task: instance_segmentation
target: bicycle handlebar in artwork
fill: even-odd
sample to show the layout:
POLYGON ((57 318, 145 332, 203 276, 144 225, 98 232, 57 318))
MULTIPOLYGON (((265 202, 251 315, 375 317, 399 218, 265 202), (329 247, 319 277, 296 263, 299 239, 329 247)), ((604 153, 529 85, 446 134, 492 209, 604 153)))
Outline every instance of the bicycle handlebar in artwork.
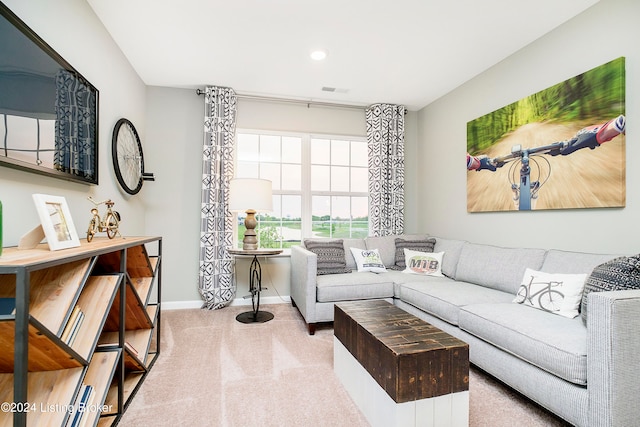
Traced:
MULTIPOLYGON (((626 128, 626 119, 623 114, 615 118, 600 124, 588 126, 581 129, 572 137, 566 140, 529 148, 524 148, 519 144, 513 145, 510 153, 501 156, 491 157, 486 155, 472 156, 467 153, 466 163, 468 171, 478 171, 487 170, 495 172, 506 164, 511 163, 508 174, 510 188, 513 193, 512 198, 516 208, 520 210, 529 210, 535 207, 538 197, 540 188, 547 182, 551 174, 552 164, 544 155, 548 155, 552 157, 561 156, 567 156, 585 148, 594 149, 624 133, 626 128), (537 176, 532 179, 532 167, 537 176), (515 166, 520 165, 519 171, 515 166)), ((584 168, 588 168, 592 163, 584 158, 578 163, 574 163, 572 169, 579 171, 584 168)), ((553 164, 557 167, 562 167, 563 162, 553 164)), ((578 175, 574 176, 579 179, 578 175)))
POLYGON ((493 158, 485 156, 471 156, 467 153, 467 169, 479 171, 482 170, 489 170, 494 171, 498 168, 503 166, 507 161, 520 158, 524 155, 529 155, 541 153, 553 156, 561 155, 566 156, 580 149, 585 148, 595 149, 595 148, 625 132, 626 126, 626 119, 624 115, 621 115, 616 118, 599 125, 594 125, 586 127, 580 130, 569 140, 557 142, 542 146, 523 149, 519 146, 514 146, 511 153, 506 155, 493 158))

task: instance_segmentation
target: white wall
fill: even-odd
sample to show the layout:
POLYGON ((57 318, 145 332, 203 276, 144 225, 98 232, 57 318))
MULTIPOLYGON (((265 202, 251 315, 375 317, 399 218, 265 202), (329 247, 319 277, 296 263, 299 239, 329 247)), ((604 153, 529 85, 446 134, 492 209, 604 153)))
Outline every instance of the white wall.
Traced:
POLYGON ((92 186, 70 182, 0 166, 0 199, 3 204, 3 214, 4 246, 16 246, 22 235, 40 223, 31 197, 32 193, 43 193, 66 197, 79 237, 85 236, 92 204, 85 198, 90 195, 97 199, 111 198, 116 202, 115 209, 122 214, 121 230, 124 235, 145 235, 144 214, 145 207, 142 196, 130 197, 120 190, 115 178, 111 161, 111 134, 116 121, 122 117, 127 117, 135 124, 144 141, 145 113, 145 86, 88 5, 84 0, 61 0, 53 2, 46 0, 3 0, 6 5, 99 90, 99 186, 92 186))
MULTIPOLYGON (((509 246, 523 246, 610 253, 636 253, 640 251, 640 229, 636 224, 640 214, 640 193, 637 189, 640 178, 640 168, 635 166, 635 159, 640 158, 640 133, 637 125, 640 121, 639 97, 640 51, 637 46, 640 35, 637 19, 640 15, 640 2, 633 0, 602 0, 593 7, 420 111, 418 137, 420 141, 419 160, 423 166, 418 173, 420 192, 418 210, 425 216, 422 231, 445 237, 509 246), (627 119, 626 150, 627 167, 626 172, 627 187, 626 208, 486 213, 466 213, 466 169, 462 166, 466 151, 466 122, 482 115, 616 58, 626 56, 626 115, 627 119)), ((594 163, 593 168, 608 167, 594 163)))

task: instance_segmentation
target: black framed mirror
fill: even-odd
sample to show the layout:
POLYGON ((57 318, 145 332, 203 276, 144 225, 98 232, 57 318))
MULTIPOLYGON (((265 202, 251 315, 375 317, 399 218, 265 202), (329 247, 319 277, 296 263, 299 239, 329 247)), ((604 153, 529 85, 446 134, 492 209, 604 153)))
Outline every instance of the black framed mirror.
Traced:
POLYGON ((98 184, 98 90, 0 1, 0 94, 0 165, 24 170, 58 178, 90 184, 98 184))

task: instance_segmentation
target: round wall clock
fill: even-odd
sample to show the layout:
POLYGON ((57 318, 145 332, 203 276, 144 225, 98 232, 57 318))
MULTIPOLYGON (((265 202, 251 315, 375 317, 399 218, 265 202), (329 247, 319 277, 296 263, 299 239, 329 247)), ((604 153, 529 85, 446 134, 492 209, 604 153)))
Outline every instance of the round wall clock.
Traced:
POLYGON ((144 180, 154 180, 153 173, 144 173, 144 162, 142 146, 137 132, 133 124, 127 119, 121 117, 115 125, 112 138, 112 156, 114 168, 117 180, 123 190, 129 194, 134 195, 140 191, 144 180))

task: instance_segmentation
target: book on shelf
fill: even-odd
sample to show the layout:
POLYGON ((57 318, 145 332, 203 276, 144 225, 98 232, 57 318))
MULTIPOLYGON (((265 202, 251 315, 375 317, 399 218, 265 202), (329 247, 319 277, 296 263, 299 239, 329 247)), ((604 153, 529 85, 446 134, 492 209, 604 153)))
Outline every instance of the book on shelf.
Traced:
POLYGON ((63 342, 66 342, 70 333, 71 333, 74 324, 80 312, 80 308, 77 304, 73 310, 62 333, 61 338, 63 342))
POLYGON ((136 357, 138 357, 138 351, 127 341, 125 341, 124 346, 125 349, 129 351, 128 352, 136 357))
MULTIPOLYGON (((129 341, 125 341, 124 344, 124 348, 128 353, 133 355, 137 357, 139 356, 138 351, 129 341)), ((103 348, 107 348, 107 349, 111 348, 118 347, 118 342, 102 342, 97 345, 97 348, 101 349, 103 348)))
POLYGON ((80 427, 85 424, 90 407, 94 394, 94 386, 83 384, 73 405, 73 408, 69 416, 66 427, 80 427))
POLYGON ((71 346, 73 342, 84 319, 84 313, 77 304, 73 310, 68 322, 61 336, 62 341, 71 346))
POLYGON ((81 311, 77 318, 72 331, 68 338, 67 345, 72 346, 79 331, 85 316, 84 312, 81 311))
POLYGON ((11 297, 4 297, 0 298, 0 315, 14 315, 16 310, 16 302, 15 298, 11 297))

